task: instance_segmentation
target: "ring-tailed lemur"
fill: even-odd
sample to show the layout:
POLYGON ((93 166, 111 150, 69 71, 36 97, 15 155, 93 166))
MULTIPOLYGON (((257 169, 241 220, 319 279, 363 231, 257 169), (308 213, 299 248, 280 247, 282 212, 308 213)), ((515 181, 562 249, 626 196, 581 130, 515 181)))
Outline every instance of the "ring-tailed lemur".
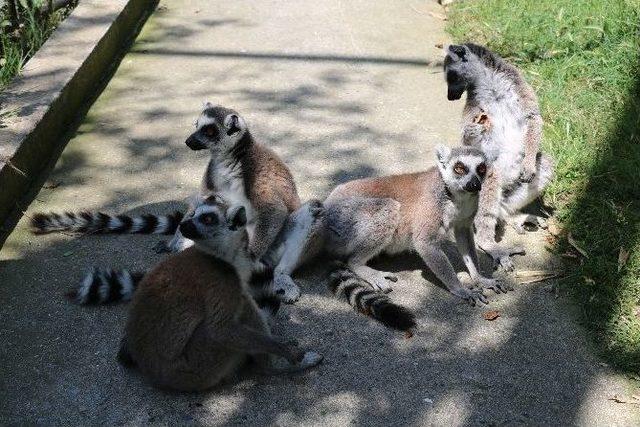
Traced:
POLYGON ((302 351, 296 346, 271 335, 267 316, 256 304, 248 282, 254 270, 255 261, 249 252, 250 242, 246 228, 247 223, 246 208, 240 204, 229 208, 220 204, 203 203, 195 208, 192 217, 182 222, 179 227, 182 235, 194 241, 196 245, 164 260, 144 276, 132 300, 118 358, 125 366, 136 367, 154 386, 181 391, 198 391, 211 388, 240 369, 249 356, 254 356, 259 363, 272 371, 271 356, 286 358, 290 365, 284 371, 289 372, 307 369, 320 363, 324 357, 314 351, 302 351))
MULTIPOLYGON (((288 168, 275 152, 254 140, 244 119, 234 110, 207 103, 196 121, 196 131, 189 136, 185 144, 194 150, 209 149, 211 156, 202 180, 199 197, 218 196, 230 204, 239 204, 246 207, 249 224, 247 228, 250 236, 250 253, 257 259, 262 259, 278 239, 279 243, 279 262, 274 265, 274 286, 284 292, 282 300, 288 303, 295 302, 300 296, 300 290, 290 276, 297 266, 307 239, 317 216, 321 213, 321 205, 314 202, 301 207, 294 180, 288 168)), ((101 232, 142 232, 159 229, 164 234, 170 233, 170 226, 177 228, 176 218, 150 215, 134 218, 123 215, 111 216, 102 213, 62 214, 53 214, 37 214, 32 221, 33 232, 40 233, 63 230, 101 232)), ((173 252, 182 250, 194 244, 177 230, 174 237, 168 245, 160 245, 173 252)), ((192 202, 185 216, 192 215, 194 206, 192 202)))
MULTIPOLYGON (((388 327, 404 331, 412 331, 416 325, 413 313, 401 306, 394 304, 386 295, 379 293, 374 285, 355 274, 348 266, 338 263, 333 266, 329 289, 338 296, 343 298, 355 309, 377 320, 388 327)), ((103 304, 129 300, 136 297, 138 285, 146 273, 133 273, 126 270, 98 269, 93 268, 76 288, 66 295, 75 302, 85 305, 103 304)), ((246 280, 252 295, 259 307, 270 310, 274 315, 283 297, 282 292, 273 285, 273 269, 264 268, 262 262, 254 261, 252 265, 245 269, 251 273, 246 280)), ((219 198, 214 196, 201 200, 194 209, 194 214, 204 209, 197 206, 217 206, 218 211, 227 205, 219 198)), ((275 252, 266 256, 277 260, 287 250, 280 248, 277 241, 275 252)), ((197 222, 198 218, 192 216, 183 220, 180 229, 184 235, 184 229, 189 227, 182 224, 189 222, 197 222)), ((311 203, 307 202, 299 211, 305 209, 310 214, 313 208, 308 208, 311 203)), ((313 242, 302 242, 303 249, 308 248, 313 242)), ((319 236, 317 227, 313 234, 319 236)), ((296 219, 291 226, 295 228, 296 219)), ((280 241, 280 245, 287 244, 280 241)))
POLYGON ((397 253, 405 251, 416 251, 428 267, 450 292, 474 305, 479 302, 488 303, 481 289, 488 288, 498 293, 510 290, 509 286, 495 279, 484 277, 479 271, 473 235, 473 221, 478 205, 478 194, 481 189, 487 168, 485 156, 480 150, 470 147, 457 147, 452 149, 441 145, 437 149, 437 166, 423 172, 350 181, 335 188, 325 201, 324 230, 324 248, 328 253, 345 261, 350 268, 363 278, 382 287, 390 273, 381 272, 366 266, 367 261, 381 253, 397 253), (454 234, 456 246, 472 279, 475 289, 464 288, 442 247, 450 231, 454 234))
POLYGON ((524 232, 523 224, 530 221, 544 228, 544 222, 537 217, 520 213, 522 208, 537 198, 552 179, 554 166, 551 158, 539 152, 543 122, 535 93, 518 69, 484 47, 468 43, 461 45, 452 45, 447 48, 444 66, 448 88, 448 100, 458 100, 466 90, 467 96, 463 115, 462 132, 462 144, 478 147, 484 152, 492 166, 488 173, 480 195, 479 209, 475 222, 478 245, 506 270, 513 270, 511 255, 525 253, 522 247, 505 247, 496 243, 496 227, 499 221, 509 221, 519 233, 524 232))

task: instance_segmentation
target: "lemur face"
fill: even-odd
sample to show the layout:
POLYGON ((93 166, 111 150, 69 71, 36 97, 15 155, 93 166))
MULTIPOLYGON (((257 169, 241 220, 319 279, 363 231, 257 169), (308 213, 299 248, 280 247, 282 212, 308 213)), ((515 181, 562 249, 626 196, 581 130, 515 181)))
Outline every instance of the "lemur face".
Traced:
POLYGON ((467 87, 469 82, 478 71, 481 63, 476 55, 465 45, 449 45, 446 50, 446 54, 444 62, 444 67, 445 75, 448 87, 448 100, 455 100, 460 99, 467 87))
POLYGON ((230 109, 220 106, 216 106, 208 102, 204 106, 203 111, 195 122, 196 130, 186 141, 186 145, 193 150, 209 149, 217 151, 229 150, 233 148, 246 132, 247 128, 245 121, 235 110, 230 109))
POLYGON ((193 216, 181 222, 179 229, 183 236, 194 241, 199 245, 203 246, 215 253, 225 253, 232 249, 239 247, 246 249, 248 242, 248 236, 246 230, 247 217, 244 206, 237 206, 229 207, 217 197, 212 197, 202 201, 196 208, 193 216))
POLYGON ((480 190, 487 172, 487 164, 485 156, 480 150, 470 147, 460 147, 450 148, 440 144, 436 149, 437 158, 439 170, 448 189, 453 192, 459 192, 478 193, 480 190))

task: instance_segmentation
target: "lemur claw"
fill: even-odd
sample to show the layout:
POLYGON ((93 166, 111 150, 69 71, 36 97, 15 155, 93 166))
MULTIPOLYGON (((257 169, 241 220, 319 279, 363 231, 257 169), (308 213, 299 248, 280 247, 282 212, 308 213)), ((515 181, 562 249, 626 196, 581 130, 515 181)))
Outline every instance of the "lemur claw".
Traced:
POLYGON ((515 289, 509 284, 496 279, 490 278, 486 278, 482 277, 477 279, 475 284, 483 289, 488 289, 493 290, 496 294, 505 293, 515 289))
POLYGON ((481 303, 485 305, 489 303, 487 298, 482 292, 482 290, 474 289, 470 289, 460 288, 452 291, 453 294, 461 298, 467 302, 472 306, 479 305, 481 303))

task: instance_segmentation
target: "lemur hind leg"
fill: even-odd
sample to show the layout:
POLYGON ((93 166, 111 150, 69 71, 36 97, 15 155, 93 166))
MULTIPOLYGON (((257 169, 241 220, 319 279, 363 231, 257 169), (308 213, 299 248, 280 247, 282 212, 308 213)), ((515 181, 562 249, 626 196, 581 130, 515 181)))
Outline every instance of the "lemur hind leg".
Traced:
POLYGON ((520 210, 538 198, 552 179, 554 171, 554 165, 552 160, 546 155, 538 152, 536 166, 536 173, 533 179, 530 183, 520 183, 517 187, 506 194, 503 201, 504 217, 507 218, 510 224, 518 233, 522 234, 526 231, 524 227, 525 224, 532 224, 541 228, 547 228, 546 219, 540 216, 521 213, 520 210))
POLYGON ((317 200, 311 200, 290 215, 284 227, 282 241, 278 250, 281 254, 274 269, 274 280, 273 284, 274 292, 280 295, 281 300, 286 303, 292 303, 298 300, 301 294, 300 289, 293 280, 291 276, 296 268, 314 252, 313 240, 321 237, 318 235, 324 209, 321 202, 317 200))
POLYGON ((382 252, 392 241, 400 219, 400 203, 392 199, 382 198, 352 197, 326 203, 327 242, 326 247, 329 253, 338 258, 343 259, 352 270, 370 284, 375 291, 388 292, 392 291, 389 281, 393 282, 397 280, 394 273, 379 271, 365 265, 368 261, 382 252))
POLYGON ((500 266, 506 271, 512 271, 514 266, 510 257, 517 254, 525 255, 524 247, 518 246, 514 246, 510 247, 497 243, 495 239, 498 222, 501 216, 502 202, 502 184, 499 171, 494 168, 491 168, 482 186, 479 199, 478 210, 475 220, 476 234, 476 239, 479 247, 493 259, 494 267, 500 266))

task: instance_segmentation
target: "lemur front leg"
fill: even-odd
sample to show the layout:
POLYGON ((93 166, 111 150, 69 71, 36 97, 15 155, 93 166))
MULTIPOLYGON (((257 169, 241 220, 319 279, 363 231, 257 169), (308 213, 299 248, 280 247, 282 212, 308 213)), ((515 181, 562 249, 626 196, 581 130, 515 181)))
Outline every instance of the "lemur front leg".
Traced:
POLYGON ((445 286, 450 293, 466 301, 473 306, 481 303, 488 304, 488 300, 481 290, 475 289, 468 289, 464 287, 458 278, 454 269, 441 246, 443 244, 439 241, 426 238, 415 238, 414 245, 416 250, 427 266, 433 273, 445 286))
POLYGON ((480 191, 478 210, 475 219, 476 234, 478 246, 493 259, 494 267, 500 266, 506 271, 512 271, 514 266, 510 258, 513 255, 526 253, 521 246, 507 247, 498 244, 495 239, 497 226, 501 211, 502 189, 502 184, 499 171, 492 167, 487 175, 480 191))
POLYGON ((498 293, 505 293, 510 290, 514 290, 511 286, 496 279, 484 277, 479 270, 479 266, 475 244, 472 227, 471 225, 465 225, 463 226, 458 226, 454 228, 454 234, 458 250, 469 273, 474 284, 482 288, 490 289, 498 293))
POLYGON ((542 136, 543 123, 542 118, 538 112, 531 112, 527 118, 527 128, 524 139, 524 157, 522 163, 522 169, 520 177, 520 181, 527 183, 531 183, 536 175, 537 164, 536 163, 537 157, 540 147, 540 143, 542 136))
POLYGON ((298 300, 300 296, 300 290, 291 277, 295 269, 306 259, 310 256, 309 252, 312 251, 313 244, 312 240, 318 238, 319 228, 323 207, 321 202, 317 200, 310 200, 296 211, 290 214, 284 227, 281 248, 273 248, 277 251, 282 250, 280 257, 274 269, 274 290, 282 301, 286 303, 292 303, 298 300))

